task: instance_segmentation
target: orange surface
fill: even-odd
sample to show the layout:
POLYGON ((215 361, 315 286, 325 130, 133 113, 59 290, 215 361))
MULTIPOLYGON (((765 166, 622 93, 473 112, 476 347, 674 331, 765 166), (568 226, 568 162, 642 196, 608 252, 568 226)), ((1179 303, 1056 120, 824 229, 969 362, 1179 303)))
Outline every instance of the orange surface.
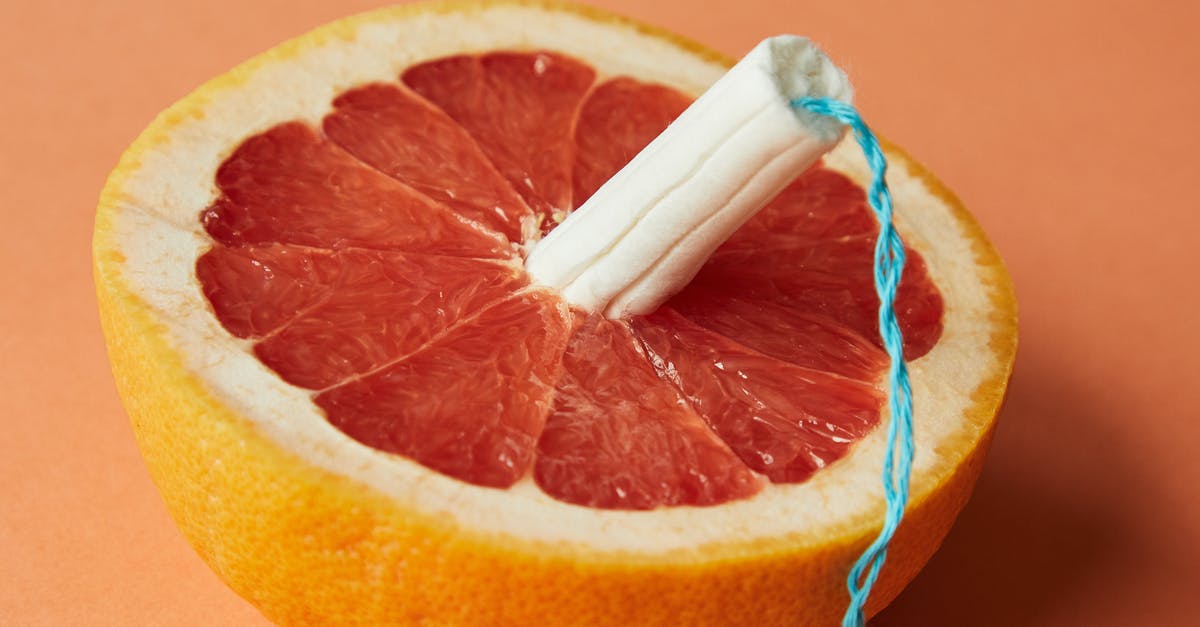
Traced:
MULTIPOLYGON (((976 496, 929 567, 873 625, 1191 625, 1200 613, 1200 464, 1199 326, 1193 324, 1200 297, 1186 291, 1200 265, 1186 248, 1200 224, 1194 193, 1200 62, 1200 5, 1185 1, 1067 1, 999 3, 907 2, 795 2, 740 0, 722 11, 698 11, 691 2, 595 1, 601 6, 664 26, 736 55, 764 36, 785 30, 813 36, 851 73, 867 120, 922 160, 965 199, 1010 265, 1022 307, 1022 346, 1007 408, 976 496)), ((8 243, 0 249, 0 395, 6 402, 0 455, 0 623, 8 625, 120 624, 255 625, 264 621, 208 572, 171 524, 141 462, 107 367, 91 285, 89 249, 95 198, 116 157, 156 112, 208 78, 277 42, 339 16, 377 5, 365 2, 229 1, 42 4, 17 0, 0 6, 3 139, 0 143, 0 207, 8 243)))

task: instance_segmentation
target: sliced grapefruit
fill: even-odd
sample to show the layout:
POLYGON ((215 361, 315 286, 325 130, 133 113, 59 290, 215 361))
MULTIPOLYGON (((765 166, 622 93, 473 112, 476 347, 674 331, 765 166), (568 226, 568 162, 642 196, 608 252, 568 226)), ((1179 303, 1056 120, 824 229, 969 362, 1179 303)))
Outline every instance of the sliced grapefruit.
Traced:
MULTIPOLYGON (((101 195, 93 257, 102 317, 116 378, 148 466, 174 518, 197 551, 227 583, 274 621, 291 624, 834 624, 846 606, 845 573, 882 521, 883 354, 875 327, 870 245, 877 231, 861 191, 868 172, 847 143, 804 173, 722 246, 683 291, 651 314, 612 320, 571 307, 555 292, 531 282, 522 262, 530 247, 618 170, 728 67, 730 60, 658 30, 586 8, 538 2, 408 5, 342 20, 277 48, 209 83, 162 114, 125 154, 101 195)), ((910 257, 897 305, 913 377, 917 450, 911 503, 868 611, 889 602, 931 555, 966 499, 979 471, 1015 352, 1015 302, 1003 264, 958 201, 904 153, 890 147, 890 179, 910 257)))

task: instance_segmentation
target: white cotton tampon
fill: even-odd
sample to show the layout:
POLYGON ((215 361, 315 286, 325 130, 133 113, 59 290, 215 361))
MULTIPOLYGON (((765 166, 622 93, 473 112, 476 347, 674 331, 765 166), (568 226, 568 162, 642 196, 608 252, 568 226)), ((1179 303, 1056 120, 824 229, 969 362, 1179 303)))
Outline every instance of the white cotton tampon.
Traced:
POLYGON ((663 132, 531 250, 525 266, 538 283, 557 289, 569 303, 612 318, 651 312, 690 281, 714 250, 798 175, 838 143, 845 128, 835 120, 791 107, 791 100, 804 97, 830 97, 850 104, 853 92, 846 75, 806 38, 786 35, 765 39, 704 93, 663 132))

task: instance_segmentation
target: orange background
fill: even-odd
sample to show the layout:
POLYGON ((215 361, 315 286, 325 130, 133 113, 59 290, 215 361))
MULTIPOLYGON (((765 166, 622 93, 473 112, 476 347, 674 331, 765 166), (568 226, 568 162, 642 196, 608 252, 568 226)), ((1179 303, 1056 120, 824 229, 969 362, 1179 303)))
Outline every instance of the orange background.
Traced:
MULTIPOLYGON (((1200 616, 1200 357, 1195 242, 1200 240, 1197 181, 1200 98, 1200 4, 1192 1, 1023 0, 986 3, 921 0, 730 0, 711 10, 687 1, 594 0, 596 4, 662 25, 735 55, 782 29, 812 36, 849 70, 868 121, 932 168, 974 211, 1011 267, 1020 299, 1022 347, 1002 425, 976 495, 930 566, 873 625, 1190 625, 1200 616)), ((94 305, 89 254, 93 207, 104 178, 120 153, 155 113, 202 82, 273 44, 374 3, 360 1, 232 0, 51 3, 5 0, 0 11, 0 205, 5 243, 0 248, 0 421, 0 624, 255 625, 264 621, 211 574, 177 534, 143 468, 108 370, 94 305)))

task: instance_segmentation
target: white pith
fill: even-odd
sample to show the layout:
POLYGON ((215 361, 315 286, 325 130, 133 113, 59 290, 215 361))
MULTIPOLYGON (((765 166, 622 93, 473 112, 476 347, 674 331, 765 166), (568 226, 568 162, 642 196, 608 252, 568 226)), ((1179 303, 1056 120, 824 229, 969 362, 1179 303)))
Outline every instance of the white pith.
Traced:
POLYGON ((531 250, 525 267, 536 282, 558 290, 568 303, 613 319, 652 312, 688 284, 713 251, 796 177, 837 144, 843 129, 831 119, 794 109, 790 102, 801 97, 831 97, 849 103, 852 90, 844 74, 808 39, 786 35, 765 39, 708 89, 667 128, 531 250))
MULTIPOLYGON (((204 115, 176 122, 168 142, 141 157, 139 167, 124 181, 108 244, 126 257, 118 275, 151 307, 169 340, 215 396, 260 427, 266 435, 313 464, 360 481, 398 500, 404 507, 481 531, 540 541, 647 554, 693 548, 734 538, 744 541, 788 535, 800 545, 881 516, 880 474, 885 430, 878 429, 857 444, 848 456, 799 485, 771 485, 750 499, 704 508, 678 507, 646 512, 608 511, 570 505, 547 497, 527 478, 508 491, 465 484, 403 458, 365 447, 334 428, 314 405, 309 391, 284 383, 250 352, 250 343, 233 337, 217 323, 194 275, 195 261, 212 243, 199 224, 198 214, 216 198, 215 169, 244 138, 291 119, 319 122, 338 93, 369 81, 395 81, 402 69, 419 61, 462 52, 540 48, 558 50, 590 63, 602 75, 627 75, 699 94, 727 69, 666 41, 621 24, 596 22, 569 12, 502 5, 463 13, 428 13, 362 24, 352 38, 331 35, 300 55, 244 69, 243 83, 204 104, 204 115)), ((899 229, 909 245, 921 252, 947 304, 942 339, 929 354, 911 364, 916 424, 915 493, 932 484, 934 470, 955 467, 958 460, 938 460, 943 442, 979 439, 982 428, 961 418, 986 375, 991 333, 987 288, 978 281, 969 235, 947 206, 899 163, 889 170, 899 229)), ((868 175, 854 143, 843 140, 825 162, 863 183, 868 175)), ((953 455, 963 455, 969 448, 956 446, 953 455)))

